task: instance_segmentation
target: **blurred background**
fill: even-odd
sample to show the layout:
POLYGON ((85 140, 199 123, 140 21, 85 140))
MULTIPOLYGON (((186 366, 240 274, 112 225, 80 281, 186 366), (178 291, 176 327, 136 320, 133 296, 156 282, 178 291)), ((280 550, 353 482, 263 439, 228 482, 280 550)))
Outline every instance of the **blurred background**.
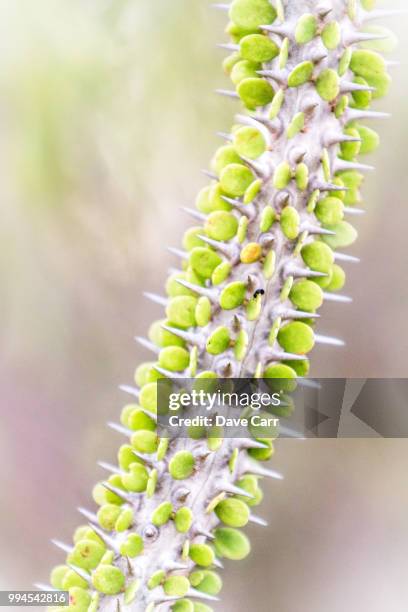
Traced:
MULTIPOLYGON (((132 338, 162 313, 142 299, 142 290, 161 291, 167 268, 175 263, 164 245, 177 246, 188 221, 178 207, 190 204, 207 179, 200 174, 219 142, 214 132, 229 129, 236 103, 217 98, 212 91, 228 84, 219 65, 223 56, 214 43, 224 41, 225 16, 212 11, 205 0, 69 0, 0 0, 0 226, 1 324, 0 362, 1 406, 0 449, 0 589, 29 589, 34 581, 46 581, 50 567, 63 559, 48 541, 53 536, 67 541, 81 520, 74 507, 91 504, 89 489, 101 475, 96 459, 113 460, 119 440, 104 424, 127 400, 116 387, 132 380, 134 368, 145 355, 132 338)), ((223 601, 216 610, 232 611, 327 612, 403 612, 408 604, 407 440, 281 440, 274 465, 286 474, 284 483, 265 483, 266 499, 260 513, 271 521, 269 529, 251 529, 255 551, 247 562, 227 565, 223 601)), ((401 39, 391 94, 380 109, 393 111, 393 118, 381 123, 382 148, 372 159, 378 170, 367 178, 364 194, 368 214, 356 220, 361 237, 352 251, 363 263, 348 267, 347 294, 354 296, 352 305, 326 305, 320 330, 346 339, 346 349, 318 348, 313 353, 314 376, 405 377, 408 371, 407 138, 408 24, 402 17, 389 20, 401 39)), ((393 7, 404 6, 406 0, 393 0, 393 7)))

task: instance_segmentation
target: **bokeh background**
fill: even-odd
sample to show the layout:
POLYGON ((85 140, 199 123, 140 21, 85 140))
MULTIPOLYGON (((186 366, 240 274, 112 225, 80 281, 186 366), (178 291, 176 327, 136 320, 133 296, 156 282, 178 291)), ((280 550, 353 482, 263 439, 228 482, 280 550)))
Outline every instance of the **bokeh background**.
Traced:
MULTIPOLYGON (((188 221, 178 207, 190 204, 205 180, 198 170, 205 168, 218 142, 215 131, 228 130, 236 104, 216 97, 212 90, 226 85, 215 43, 223 40, 224 16, 209 9, 207 0, 35 0, 0 0, 0 233, 1 317, 0 368, 1 410, 0 445, 0 589, 29 588, 34 581, 46 581, 50 567, 62 558, 48 541, 53 536, 67 541, 80 521, 75 506, 90 504, 90 487, 101 475, 96 459, 112 460, 120 440, 104 426, 126 401, 116 386, 131 381, 136 364, 146 356, 133 340, 160 311, 142 299, 143 288, 160 292, 167 268, 175 263, 164 245, 177 245, 188 221)), ((266 498, 260 513, 271 521, 269 529, 251 529, 255 552, 245 563, 227 563, 223 601, 216 610, 232 611, 327 612, 403 612, 408 602, 407 464, 408 440, 280 441, 274 465, 286 474, 284 483, 265 483, 266 498)), ((355 297, 351 306, 326 305, 321 330, 345 338, 346 349, 317 348, 312 358, 315 376, 405 377, 408 372, 408 260, 407 83, 408 23, 403 17, 390 20, 400 39, 392 93, 380 108, 393 111, 393 118, 381 123, 382 149, 372 158, 378 170, 367 178, 365 189, 366 216, 356 219, 361 237, 352 252, 362 258, 360 266, 349 266, 347 293, 355 297)), ((406 0, 393 0, 393 7, 404 6, 406 0)))

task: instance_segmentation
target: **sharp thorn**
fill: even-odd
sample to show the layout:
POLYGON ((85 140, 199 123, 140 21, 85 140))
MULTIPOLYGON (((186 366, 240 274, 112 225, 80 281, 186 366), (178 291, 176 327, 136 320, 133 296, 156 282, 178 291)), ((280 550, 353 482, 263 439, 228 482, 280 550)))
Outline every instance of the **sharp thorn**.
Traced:
MULTIPOLYGON (((150 455, 144 454, 133 449, 132 450, 133 454, 140 459, 146 463, 152 466, 155 462, 152 455, 150 455)), ((148 411, 144 411, 144 413, 157 423, 158 418, 156 414, 152 414, 152 413, 148 411)))
MULTIPOLYGON (((121 469, 109 463, 103 461, 99 461, 98 460, 97 465, 101 467, 107 471, 114 474, 118 474, 120 475, 123 473, 121 469)), ((90 519, 88 520, 92 520, 94 519, 90 519)))
POLYGON ((292 36, 292 30, 285 25, 275 25, 267 24, 265 25, 260 25, 259 27, 261 30, 265 30, 272 33, 285 38, 288 37, 288 38, 292 36))
POLYGON ((306 388, 319 389, 323 388, 321 384, 313 380, 302 378, 298 378, 297 380, 297 384, 306 388))
POLYGON ((256 440, 252 438, 244 438, 239 441, 239 446, 244 449, 264 449, 269 447, 263 443, 256 440))
POLYGON ((345 36, 343 42, 345 46, 349 46, 355 44, 360 44, 360 43, 373 41, 386 39, 388 36, 384 34, 378 34, 356 31, 355 32, 351 32, 345 36))
POLYGON ((329 15, 333 10, 333 7, 323 6, 321 8, 317 8, 317 13, 320 18, 323 19, 329 15))
POLYGON ((93 522, 97 522, 97 515, 94 513, 82 507, 78 507, 77 509, 79 513, 85 517, 89 521, 93 522))
POLYGON ((139 336, 134 337, 134 339, 142 346, 148 350, 156 354, 159 354, 161 349, 158 347, 153 343, 147 339, 139 336))
POLYGON ((217 174, 216 174, 213 172, 206 169, 201 169, 201 173, 205 175, 207 177, 213 180, 217 180, 218 178, 217 174))
POLYGON ((304 440, 306 439, 304 435, 300 432, 291 428, 289 428, 282 424, 280 424, 279 427, 279 433, 284 437, 296 439, 300 440, 304 440))
POLYGON ((261 178, 265 178, 266 174, 265 169, 261 164, 257 163, 253 160, 242 155, 240 155, 240 157, 245 163, 247 165, 261 178))
MULTIPOLYGON (((134 500, 133 500, 131 496, 129 495, 124 491, 123 490, 111 485, 109 482, 104 482, 103 481, 102 486, 119 497, 124 501, 130 504, 132 504, 134 500)), ((96 530, 92 524, 92 528, 96 531, 96 530)))
POLYGON ((240 50, 240 46, 236 44, 230 43, 218 43, 217 42, 216 47, 224 49, 235 52, 240 50))
POLYGON ((253 461, 248 461, 245 467, 245 472, 248 473, 260 476, 279 480, 283 480, 283 475, 277 471, 266 468, 257 463, 253 461))
POLYGON ((329 54, 325 51, 317 50, 316 52, 311 54, 310 60, 314 63, 317 64, 326 59, 327 59, 328 55, 329 54))
POLYGON ((338 144, 350 142, 362 142, 361 138, 348 135, 341 132, 337 133, 333 132, 334 133, 329 133, 325 135, 324 139, 324 143, 325 147, 327 147, 338 144))
POLYGON ((272 79, 278 83, 282 85, 285 84, 286 86, 286 80, 284 76, 275 70, 257 70, 256 72, 258 75, 266 77, 272 79))
POLYGON ((120 385, 119 388, 120 390, 137 398, 139 398, 140 392, 140 391, 138 388, 127 385, 120 385))
POLYGON ((165 377, 171 379, 185 379, 185 374, 182 374, 171 371, 163 368, 157 365, 153 365, 152 367, 159 373, 161 374, 165 377))
POLYGON ((233 373, 233 369, 232 365, 230 361, 225 361, 227 362, 221 362, 221 364, 218 364, 216 368, 216 373, 220 375, 221 377, 225 378, 229 378, 231 377, 233 373))
POLYGON ((317 313, 303 311, 294 309, 282 308, 279 312, 279 316, 286 319, 317 319, 321 316, 317 313))
POLYGON ((258 525, 266 527, 268 526, 268 522, 260 517, 257 516, 251 513, 250 512, 249 518, 249 522, 251 522, 258 525))
POLYGON ((213 562, 213 565, 218 568, 223 569, 224 567, 223 563, 217 558, 215 558, 213 562))
POLYGON ((228 141, 228 142, 232 142, 233 141, 233 137, 229 134, 224 132, 219 131, 215 133, 217 134, 216 135, 221 138, 228 141))
POLYGON ((239 200, 234 199, 227 196, 222 195, 221 198, 225 201, 232 205, 234 207, 240 210, 242 210, 248 206, 244 204, 239 200))
POLYGON ((51 539, 52 544, 53 544, 58 548, 68 554, 72 553, 73 547, 57 539, 51 539))
POLYGON ((310 115, 314 112, 319 105, 319 103, 315 98, 309 97, 302 101, 300 110, 305 113, 310 115))
MULTIPOLYGON (((177 283, 190 290, 198 294, 208 298, 212 301, 216 300, 218 295, 217 291, 192 283, 183 279, 175 279, 177 283)), ((202 240, 202 236, 198 236, 201 238, 202 240)))
POLYGON ((165 569, 167 572, 181 570, 186 570, 188 569, 188 565, 180 563, 173 561, 169 561, 165 563, 165 569))
POLYGON ((214 540, 215 538, 214 534, 213 534, 209 531, 203 528, 199 527, 198 528, 194 530, 196 534, 205 537, 210 540, 214 540))
POLYGON ((219 598, 200 591, 190 587, 190 588, 186 594, 186 597, 192 597, 192 598, 205 600, 212 601, 219 601, 219 598))
POLYGON ((352 162, 338 158, 335 158, 333 166, 333 171, 336 173, 342 171, 354 170, 361 171, 371 171, 375 170, 374 166, 369 165, 356 162, 352 162))
MULTIPOLYGON (((265 122, 265 118, 261 117, 257 118, 253 116, 238 114, 234 117, 236 122, 241 124, 246 125, 257 128, 264 136, 267 142, 271 141, 270 140, 270 134, 266 126, 265 122)), ((270 125, 269 121, 266 125, 270 125)))
POLYGON ((230 204, 240 212, 246 216, 251 220, 256 216, 256 210, 252 203, 248 204, 243 204, 241 201, 230 198, 226 196, 221 196, 222 199, 230 204))
POLYGON ((181 210, 197 220, 204 221, 207 217, 206 215, 194 209, 192 209, 188 207, 181 207, 181 210))
POLYGON ((134 433, 133 431, 127 428, 120 424, 118 424, 114 422, 109 421, 107 424, 110 428, 119 433, 123 435, 130 436, 134 433))
POLYGON ((226 243, 211 239, 206 236, 197 233, 197 237, 208 244, 222 253, 228 258, 232 259, 235 255, 237 250, 234 245, 226 243))
POLYGON ((254 499, 254 496, 243 489, 242 488, 227 482, 223 482, 218 485, 218 489, 221 491, 231 494, 235 495, 239 495, 250 498, 250 499, 254 499))
POLYGON ((348 191, 348 188, 334 184, 329 182, 321 181, 317 179, 313 184, 313 190, 328 191, 339 192, 348 191))
POLYGON ((361 261, 360 258, 347 254, 340 253, 338 252, 334 252, 334 257, 335 261, 341 261, 353 263, 358 263, 361 261))
POLYGON ((47 591, 56 592, 60 590, 58 589, 56 589, 51 586, 44 583, 33 583, 33 586, 40 591, 47 591))
POLYGON ((371 87, 370 86, 352 82, 346 81, 342 81, 341 84, 340 88, 340 92, 344 94, 359 91, 367 92, 371 92, 375 91, 375 88, 371 87))
POLYGON ((297 266, 293 265, 293 266, 288 267, 286 271, 288 276, 289 275, 293 276, 297 278, 323 278, 329 276, 325 273, 315 271, 305 267, 304 268, 297 266))
POLYGON ((202 338, 200 334, 195 334, 176 328, 163 324, 161 324, 161 327, 172 334, 184 340, 189 343, 200 347, 203 346, 202 338))
POLYGON ((268 359, 268 361, 285 361, 289 360, 294 361, 305 361, 305 355, 301 355, 293 353, 286 352, 281 350, 268 347, 265 352, 268 359))
POLYGON ((67 566, 73 571, 90 585, 91 583, 91 575, 81 568, 75 565, 68 563, 67 562, 67 566))
POLYGON ((303 222, 300 229, 301 232, 306 231, 311 234, 320 235, 330 235, 332 236, 336 234, 333 230, 328 230, 320 226, 312 224, 313 223, 307 222, 303 222))
POLYGON ((153 302, 162 306, 166 306, 168 302, 167 298, 158 295, 153 293, 147 292, 143 292, 143 296, 153 302))
POLYGON ((388 118, 391 116, 390 113, 367 110, 361 110, 348 107, 342 116, 346 123, 356 120, 375 119, 379 119, 388 118))
MULTIPOLYGON (((178 595, 171 596, 161 595, 157 595, 150 599, 150 602, 159 606, 166 603, 174 602, 180 599, 178 595)), ((153 609, 156 610, 156 607, 153 609)))
POLYGON ((230 8, 230 4, 220 3, 215 3, 211 4, 211 7, 217 10, 222 10, 220 11, 228 12, 230 8))
POLYGON ((307 150, 300 147, 294 147, 294 148, 290 150, 288 156, 288 160, 292 165, 296 165, 302 162, 305 158, 307 154, 307 150))
POLYGON ((393 9, 389 10, 385 9, 378 9, 370 11, 365 12, 363 19, 364 23, 365 22, 373 20, 380 19, 402 15, 406 15, 408 12, 408 10, 404 8, 402 9, 393 9))
POLYGON ((324 300, 342 303, 350 303, 353 301, 351 297, 334 293, 324 292, 323 293, 324 300))
POLYGON ((189 258, 189 254, 187 252, 177 248, 171 247, 167 247, 167 250, 174 255, 176 255, 176 256, 186 260, 189 258))
POLYGON ((119 550, 117 545, 114 539, 109 536, 98 526, 92 523, 89 523, 90 528, 98 535, 108 548, 110 548, 116 552, 119 550))
POLYGON ((215 92, 220 95, 231 98, 236 99, 240 98, 239 97, 238 93, 234 90, 228 90, 220 89, 216 89, 215 92))
POLYGON ((366 214, 366 211, 362 209, 358 208, 350 207, 344 207, 343 211, 344 211, 345 214, 356 215, 362 215, 366 214))
POLYGON ((274 124, 274 121, 262 116, 258 115, 253 117, 253 118, 258 124, 262 124, 264 127, 270 131, 275 131, 276 133, 277 129, 276 122, 274 124))
POLYGON ((317 334, 315 334, 314 337, 316 343, 321 344, 335 346, 345 346, 345 342, 342 340, 338 338, 323 335, 317 334))

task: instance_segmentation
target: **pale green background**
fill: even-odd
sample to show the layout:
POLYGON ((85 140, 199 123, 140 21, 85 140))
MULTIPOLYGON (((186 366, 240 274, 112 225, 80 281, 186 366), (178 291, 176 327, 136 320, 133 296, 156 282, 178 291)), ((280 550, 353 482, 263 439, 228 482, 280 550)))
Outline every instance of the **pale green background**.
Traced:
MULTIPOLYGON (((133 335, 145 333, 146 325, 161 312, 142 299, 142 289, 161 291, 167 268, 176 262, 164 247, 178 244, 188 221, 178 206, 189 205, 206 180, 200 173, 219 142, 214 132, 228 129, 236 105, 213 95, 213 89, 229 85, 219 66, 223 53, 214 46, 223 39, 224 16, 211 10, 205 0, 69 0, 0 0, 0 203, 1 345, 0 349, 1 419, 0 588, 29 588, 34 580, 46 581, 49 567, 63 558, 49 543, 50 536, 68 540, 79 519, 74 506, 90 504, 89 488, 101 475, 96 459, 112 460, 120 438, 106 430, 104 421, 117 415, 125 399, 116 385, 131 381, 135 365, 147 355, 132 340, 133 335)), ((227 563, 223 601, 216 609, 225 611, 292 612, 404 612, 408 599, 407 477, 408 441, 335 441, 279 442, 275 466, 286 474, 285 482, 266 484, 266 501, 258 512, 270 520, 270 529, 252 528, 254 553, 245 563, 227 563)), ((361 238, 352 251, 362 259, 360 266, 351 266, 346 292, 354 297, 353 305, 326 305, 320 331, 344 337, 346 349, 317 348, 313 353, 314 374, 324 376, 406 376, 408 371, 407 201, 407 21, 401 17, 392 21, 401 39, 391 96, 378 107, 393 112, 393 119, 381 123, 382 149, 373 159, 378 171, 369 176, 365 188, 366 217, 357 219, 361 238)))

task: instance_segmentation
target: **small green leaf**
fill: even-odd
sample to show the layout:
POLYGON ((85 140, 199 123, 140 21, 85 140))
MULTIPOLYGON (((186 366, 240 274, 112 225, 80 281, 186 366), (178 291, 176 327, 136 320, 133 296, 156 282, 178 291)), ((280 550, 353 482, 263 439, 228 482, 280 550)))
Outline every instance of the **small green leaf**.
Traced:
POLYGON ((268 62, 274 59, 279 53, 279 47, 273 40, 266 36, 259 34, 251 34, 241 39, 240 44, 240 52, 243 59, 258 63, 268 62))
POLYGON ((173 372, 182 372, 188 367, 190 358, 189 352, 185 349, 180 347, 173 346, 162 349, 159 354, 159 365, 163 368, 173 372))
MULTIPOLYGON (((131 444, 138 452, 150 454, 157 451, 158 440, 156 432, 145 430, 137 430, 131 437, 131 444)), ((138 468, 143 467, 142 465, 138 464, 137 465, 138 468)))
POLYGON ((314 312, 323 304, 323 294, 321 288, 314 282, 307 280, 298 280, 293 286, 289 295, 290 299, 295 306, 301 310, 308 312, 314 312))
POLYGON ((212 239, 220 241, 226 241, 232 239, 236 234, 238 227, 238 220, 233 214, 225 211, 214 211, 207 217, 204 228, 207 235, 212 239))
POLYGON ((331 269, 334 262, 334 258, 333 251, 325 244, 319 241, 315 241, 304 246, 301 251, 301 255, 305 263, 310 269, 324 273, 328 273, 331 269))
MULTIPOLYGON (((189 262, 196 273, 205 278, 210 278, 214 270, 222 261, 221 257, 211 250, 199 247, 197 247, 190 252, 189 262)), ((194 326, 195 322, 194 314, 196 306, 196 300, 192 301, 192 298, 185 298, 183 303, 180 298, 175 298, 178 302, 171 308, 172 300, 166 311, 167 317, 177 325, 184 328, 194 326)))
POLYGON ((227 310, 231 310, 236 308, 242 304, 244 300, 246 292, 246 284, 240 281, 236 281, 226 286, 221 293, 219 302, 222 309, 227 310))
POLYGON ((107 595, 115 595, 121 592, 125 584, 125 577, 119 568, 109 565, 101 565, 92 573, 92 582, 95 589, 100 592, 107 595))
POLYGON ((169 466, 169 471, 171 476, 176 480, 181 480, 189 478, 192 474, 194 470, 195 465, 195 461, 193 455, 188 451, 179 451, 174 455, 170 461, 169 466))
POLYGON ((222 527, 216 529, 214 533, 215 535, 215 541, 214 541, 216 552, 219 556, 232 560, 242 560, 250 553, 250 544, 248 539, 245 534, 237 529, 228 527, 222 527))
POLYGON ((233 498, 228 498, 219 502, 215 509, 215 512, 217 516, 222 522, 231 527, 243 527, 248 523, 249 517, 249 510, 247 505, 241 501, 233 498))
POLYGON ((242 101, 248 109, 252 110, 258 107, 264 106, 272 101, 274 96, 274 90, 271 84, 267 81, 261 78, 248 78, 242 80, 237 87, 237 91, 242 101))
POLYGON ((187 593, 190 587, 189 581, 186 577, 181 575, 171 576, 164 581, 163 586, 164 592, 169 596, 184 597, 187 593))
POLYGON ((212 548, 206 544, 191 544, 189 551, 189 555, 192 561, 198 565, 203 567, 207 567, 213 564, 214 558, 214 552, 212 548))
POLYGON ((265 138, 257 128, 247 126, 240 128, 234 133, 233 142, 235 149, 239 155, 252 159, 255 159, 259 157, 265 152, 266 148, 265 138))
POLYGON ((299 235, 300 218, 299 214, 295 208, 291 206, 286 206, 282 211, 280 221, 281 228, 285 236, 290 240, 294 240, 299 235))
POLYGON ((298 87, 302 85, 310 80, 312 76, 314 68, 314 64, 310 61, 304 61, 296 66, 289 75, 288 80, 288 87, 298 87))
POLYGON ((286 352, 303 355, 309 352, 314 347, 314 334, 310 326, 299 321, 295 321, 284 325, 279 331, 277 338, 280 345, 286 352))
POLYGON ((284 161, 279 164, 275 169, 273 179, 273 186, 277 189, 284 189, 288 185, 290 181, 292 176, 292 172, 290 167, 288 163, 284 161))
POLYGON ((165 501, 156 508, 153 513, 151 520, 153 524, 157 526, 161 526, 168 522, 171 516, 173 509, 172 503, 165 501))
POLYGON ((321 98, 326 101, 330 102, 335 99, 338 95, 340 90, 340 82, 338 74, 334 70, 330 69, 326 69, 321 72, 318 77, 316 81, 316 89, 321 98))
POLYGON ((229 17, 238 27, 245 29, 256 29, 260 26, 272 23, 276 17, 276 11, 268 0, 234 0, 231 5, 229 11, 229 17))
POLYGON ((323 236, 322 238, 326 244, 328 244, 332 249, 343 248, 347 247, 354 243, 358 235, 356 229, 349 223, 345 221, 340 221, 339 223, 332 225, 326 225, 327 229, 334 231, 336 235, 330 236, 323 236))
POLYGON ((340 44, 341 36, 341 31, 340 26, 337 21, 333 21, 327 24, 326 24, 322 31, 321 35, 323 43, 328 50, 333 50, 340 44))
POLYGON ((207 297, 203 296, 198 300, 195 312, 195 316, 196 320, 198 326, 204 327, 210 322, 211 318, 211 302, 207 297))
POLYGON ((344 207, 343 203, 339 198, 331 197, 326 197, 318 202, 315 209, 315 213, 320 222, 326 225, 330 225, 335 224, 339 222, 343 219, 344 213, 344 207))
POLYGON ((305 116, 303 112, 299 112, 294 116, 287 129, 286 134, 289 140, 290 139, 292 138, 302 130, 303 130, 305 122, 305 116))
POLYGON ((304 14, 298 21, 296 25, 295 34, 295 39, 298 44, 305 44, 309 42, 316 36, 317 32, 317 20, 315 16, 311 14, 304 14))
POLYGON ((121 544, 120 548, 120 552, 122 556, 126 556, 130 558, 133 558, 139 555, 143 551, 144 545, 142 537, 138 534, 133 533, 128 535, 127 539, 121 544))
POLYGON ((230 338, 230 332, 228 328, 224 326, 220 326, 211 334, 207 341, 206 345, 206 349, 209 354, 213 355, 217 355, 225 351, 229 347, 231 339, 230 338))
POLYGON ((238 164, 230 164, 223 169, 220 176, 220 184, 223 191, 230 196, 237 197, 244 195, 245 191, 254 180, 254 176, 251 170, 245 166, 238 164))
POLYGON ((193 520, 193 514, 190 508, 186 507, 182 507, 177 510, 176 514, 174 519, 176 528, 180 533, 186 533, 190 528, 192 524, 193 520))

